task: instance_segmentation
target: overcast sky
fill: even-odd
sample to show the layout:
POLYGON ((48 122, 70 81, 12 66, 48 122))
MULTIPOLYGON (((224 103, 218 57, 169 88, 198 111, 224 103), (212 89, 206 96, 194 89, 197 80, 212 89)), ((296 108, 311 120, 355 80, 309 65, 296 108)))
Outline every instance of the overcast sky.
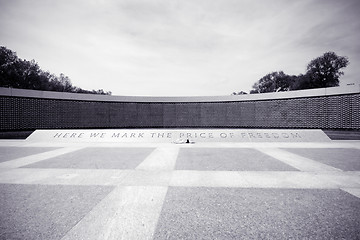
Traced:
POLYGON ((268 73, 281 70, 288 74, 297 75, 306 71, 306 65, 313 59, 328 51, 333 51, 340 56, 348 56, 350 63, 341 79, 341 86, 351 83, 360 84, 360 0, 186 0, 16 0, 0 0, 0 44, 16 52, 20 58, 29 60, 35 59, 41 68, 57 75, 63 73, 71 78, 73 85, 86 89, 102 89, 113 92, 113 95, 180 96, 228 95, 235 91, 249 91, 254 83, 268 73))

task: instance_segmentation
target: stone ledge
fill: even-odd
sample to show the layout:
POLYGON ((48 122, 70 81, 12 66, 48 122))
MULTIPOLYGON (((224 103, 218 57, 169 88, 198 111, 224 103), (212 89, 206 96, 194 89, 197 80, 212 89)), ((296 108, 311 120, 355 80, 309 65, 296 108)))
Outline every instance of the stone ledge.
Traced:
POLYGON ((160 129, 92 129, 90 130, 71 129, 67 130, 37 130, 27 138, 27 141, 38 142, 120 142, 118 143, 127 142, 143 142, 185 143, 188 138, 192 142, 279 142, 327 142, 331 141, 325 133, 321 130, 311 130, 271 129, 160 129))
POLYGON ((10 88, 0 88, 0 96, 6 96, 21 97, 34 98, 57 99, 69 100, 111 102, 147 102, 151 103, 174 102, 221 102, 244 101, 269 100, 309 97, 331 96, 334 95, 353 94, 360 93, 360 85, 358 86, 350 86, 340 87, 324 88, 305 90, 284 92, 280 92, 256 94, 237 95, 215 96, 194 96, 172 97, 161 97, 139 96, 117 96, 103 95, 85 94, 61 92, 42 91, 10 88))

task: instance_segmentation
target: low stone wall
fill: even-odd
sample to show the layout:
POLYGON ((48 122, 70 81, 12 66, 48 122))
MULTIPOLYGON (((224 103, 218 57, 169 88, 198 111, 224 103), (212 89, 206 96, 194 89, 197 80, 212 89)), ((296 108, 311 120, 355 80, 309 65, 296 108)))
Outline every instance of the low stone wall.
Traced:
POLYGON ((57 129, 47 130, 35 130, 26 140, 29 142, 50 142, 74 143, 81 142, 110 142, 114 143, 135 142, 159 142, 184 144, 188 139, 188 143, 203 142, 328 142, 332 140, 321 130, 317 129, 247 129, 185 129, 168 129, 73 129, 61 130, 57 129))
POLYGON ((105 96, 49 92, 0 88, 0 130, 45 129, 105 128, 234 128, 304 128, 341 129, 360 129, 360 92, 358 88, 334 88, 276 93, 215 97, 140 97, 105 96))

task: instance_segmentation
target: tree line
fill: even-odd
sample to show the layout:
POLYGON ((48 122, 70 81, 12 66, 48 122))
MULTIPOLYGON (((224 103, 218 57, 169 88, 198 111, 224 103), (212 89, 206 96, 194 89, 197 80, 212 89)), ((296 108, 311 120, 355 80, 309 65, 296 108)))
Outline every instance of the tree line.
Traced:
POLYGON ((111 95, 111 91, 104 91, 103 89, 95 90, 86 90, 72 85, 70 78, 62 73, 58 76, 43 70, 39 67, 38 63, 34 60, 27 61, 19 58, 15 52, 3 46, 0 46, 0 87, 13 88, 27 89, 49 91, 81 93, 94 94, 111 95))
MULTIPOLYGON (((345 68, 349 63, 347 56, 339 56, 333 52, 326 52, 321 56, 311 60, 307 66, 305 74, 295 75, 288 75, 281 71, 269 73, 253 84, 250 94, 272 92, 286 91, 319 88, 332 87, 339 86, 339 77, 345 73, 341 69, 345 68)), ((237 95, 246 94, 246 92, 241 91, 239 92, 235 92, 231 95, 237 95)))

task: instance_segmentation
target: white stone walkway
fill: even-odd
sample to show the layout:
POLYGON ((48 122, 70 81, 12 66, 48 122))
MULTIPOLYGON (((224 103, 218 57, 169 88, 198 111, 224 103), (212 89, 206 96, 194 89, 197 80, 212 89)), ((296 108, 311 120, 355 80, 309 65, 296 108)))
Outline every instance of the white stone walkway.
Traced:
POLYGON ((333 141, 328 143, 198 143, 189 145, 181 144, 147 143, 77 143, 29 143, 25 141, 10 141, 0 140, 0 147, 60 147, 59 149, 6 161, 0 162, 0 183, 11 184, 73 185, 106 185, 115 186, 114 190, 107 196, 66 234, 62 239, 152 239, 167 191, 169 186, 186 187, 222 187, 255 188, 328 189, 341 189, 355 196, 360 198, 360 171, 345 171, 289 152, 279 148, 319 148, 324 149, 337 148, 360 149, 360 141, 333 141), (175 170, 176 160, 180 150, 185 148, 253 148, 299 170, 300 171, 211 171, 175 170), (151 147, 156 148, 134 169, 89 169, 53 168, 49 169, 41 168, 24 168, 24 166, 85 148, 88 147, 124 147, 128 148, 151 147))

